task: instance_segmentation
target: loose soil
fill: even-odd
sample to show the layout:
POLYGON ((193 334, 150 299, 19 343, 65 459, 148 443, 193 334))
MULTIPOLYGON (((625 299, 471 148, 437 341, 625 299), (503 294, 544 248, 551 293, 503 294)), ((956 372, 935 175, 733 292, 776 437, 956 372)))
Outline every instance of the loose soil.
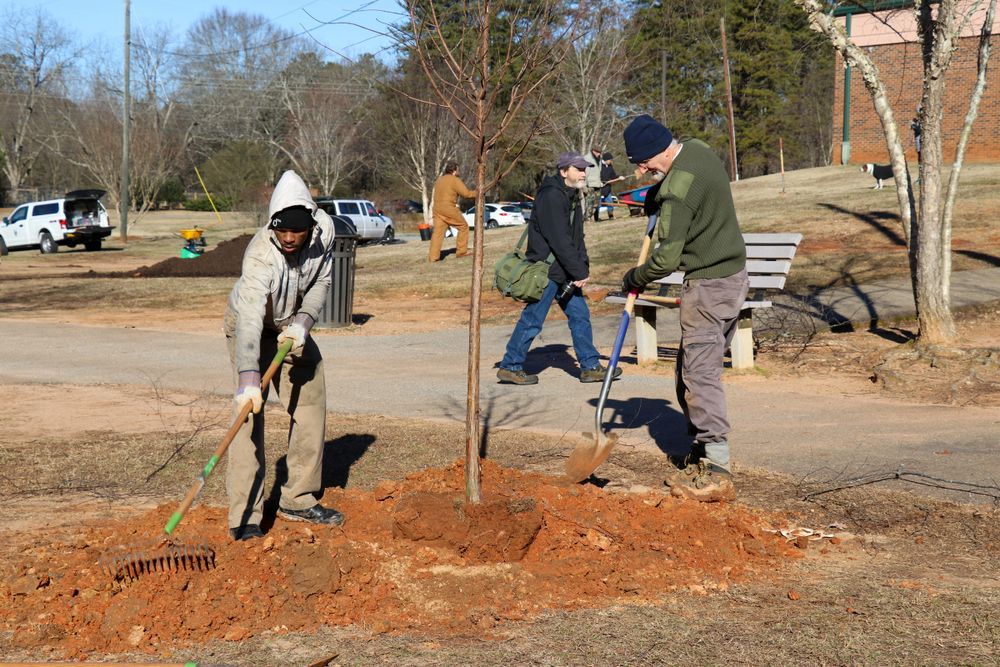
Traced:
POLYGON ((135 270, 113 274, 109 277, 148 277, 152 278, 175 277, 239 277, 241 273, 243 255, 254 235, 246 234, 220 243, 215 247, 203 253, 199 258, 183 259, 179 257, 172 257, 150 266, 143 266, 135 270))
POLYGON ((656 602, 673 591, 725 591, 734 583, 773 578, 789 557, 801 557, 805 544, 791 544, 768 529, 785 522, 778 516, 738 505, 709 505, 680 501, 660 492, 610 494, 592 486, 568 486, 551 477, 507 469, 487 461, 483 465, 483 494, 490 501, 471 506, 463 502, 464 477, 461 464, 414 473, 401 480, 382 482, 373 491, 333 490, 325 499, 352 518, 340 529, 277 521, 264 539, 236 544, 224 536, 224 510, 200 506, 185 518, 181 534, 186 544, 213 544, 217 568, 145 574, 134 580, 119 569, 114 580, 98 566, 101 559, 119 554, 118 545, 150 543, 174 509, 166 504, 139 516, 88 524, 70 538, 37 530, 17 554, 6 553, 0 581, 0 609, 13 646, 28 651, 48 646, 67 659, 85 659, 89 654, 135 650, 154 652, 214 640, 242 641, 268 631, 312 631, 321 625, 363 625, 375 632, 489 636, 498 623, 529 619, 549 610, 656 602))
POLYGON ((223 474, 217 470, 177 533, 178 542, 215 548, 216 569, 151 575, 116 582, 98 569, 99 558, 120 553, 119 545, 150 546, 226 427, 226 398, 161 394, 148 388, 21 385, 0 388, 0 401, 37 406, 60 398, 68 409, 47 416, 37 409, 3 415, 0 463, 0 660, 181 661, 265 666, 313 664, 336 654, 333 664, 622 664, 758 664, 784 662, 827 664, 990 664, 1000 642, 1000 519, 995 508, 956 505, 886 488, 888 484, 833 490, 761 470, 738 468, 739 503, 703 506, 666 497, 662 481, 670 466, 665 457, 627 448, 614 452, 602 479, 571 488, 556 483, 568 443, 537 433, 497 430, 489 434, 482 509, 464 506, 461 467, 453 461, 463 439, 463 426, 369 415, 329 415, 324 503, 342 509, 349 519, 342 529, 272 520, 274 488, 286 447, 288 420, 278 408, 268 415, 265 540, 233 544, 225 531, 223 474), (810 528, 837 536, 806 540, 767 533, 766 526, 810 528), (88 397, 113 405, 97 424, 85 415, 88 397))

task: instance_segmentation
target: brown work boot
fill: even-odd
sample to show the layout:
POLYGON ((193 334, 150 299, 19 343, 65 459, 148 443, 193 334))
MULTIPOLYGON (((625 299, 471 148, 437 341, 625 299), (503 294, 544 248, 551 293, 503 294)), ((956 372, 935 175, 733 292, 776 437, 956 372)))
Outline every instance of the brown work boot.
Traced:
POLYGON ((501 383, 520 385, 533 385, 538 383, 538 376, 533 374, 529 374, 522 370, 512 370, 500 367, 496 375, 501 383))
POLYGON ((698 464, 694 464, 671 475, 665 482, 673 496, 704 502, 732 501, 736 499, 736 493, 731 474, 728 470, 702 459, 698 464))
MULTIPOLYGON (((578 380, 582 383, 589 383, 604 382, 607 372, 607 367, 599 365, 591 369, 582 369, 578 380)), ((617 380, 622 374, 622 368, 616 367, 613 375, 612 380, 617 380)))

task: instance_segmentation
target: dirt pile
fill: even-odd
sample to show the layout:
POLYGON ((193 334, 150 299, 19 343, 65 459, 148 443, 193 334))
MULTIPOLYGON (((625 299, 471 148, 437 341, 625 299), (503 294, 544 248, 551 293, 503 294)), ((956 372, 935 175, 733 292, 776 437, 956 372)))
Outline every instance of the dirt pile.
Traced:
POLYGON ((246 234, 227 241, 220 242, 216 247, 194 259, 169 258, 151 266, 144 266, 133 271, 122 273, 120 277, 238 277, 241 273, 243 255, 253 235, 246 234))
POLYGON ((90 654, 134 650, 169 653, 170 648, 219 639, 236 641, 266 633, 310 630, 321 624, 363 626, 375 632, 417 631, 432 635, 490 636, 499 622, 527 619, 547 610, 652 602, 677 589, 698 594, 727 589, 730 583, 768 577, 787 558, 802 552, 766 530, 777 519, 738 505, 705 505, 676 499, 659 492, 613 494, 588 486, 563 486, 550 477, 505 469, 485 460, 483 467, 483 505, 472 509, 463 504, 463 466, 424 470, 368 491, 335 489, 326 493, 325 502, 343 510, 349 519, 342 528, 309 526, 279 521, 267 529, 266 538, 237 544, 227 538, 223 508, 198 506, 187 516, 178 533, 186 544, 208 543, 215 548, 217 567, 213 570, 145 575, 135 582, 113 582, 96 565, 118 545, 141 543, 157 536, 174 507, 165 505, 144 515, 110 523, 86 525, 68 540, 35 529, 28 548, 12 548, 0 561, 0 618, 17 646, 31 651, 51 646, 55 654, 81 660, 90 654))

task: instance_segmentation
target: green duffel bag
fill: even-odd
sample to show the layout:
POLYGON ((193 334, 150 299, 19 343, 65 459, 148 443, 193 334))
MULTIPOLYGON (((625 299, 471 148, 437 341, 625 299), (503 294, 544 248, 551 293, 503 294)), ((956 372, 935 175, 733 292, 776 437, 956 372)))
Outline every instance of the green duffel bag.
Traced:
POLYGON ((528 303, 538 302, 549 282, 548 272, 554 257, 551 253, 546 261, 531 261, 526 259, 524 253, 521 248, 529 231, 526 227, 514 250, 500 258, 494 265, 494 278, 493 285, 503 296, 512 298, 517 301, 528 303))

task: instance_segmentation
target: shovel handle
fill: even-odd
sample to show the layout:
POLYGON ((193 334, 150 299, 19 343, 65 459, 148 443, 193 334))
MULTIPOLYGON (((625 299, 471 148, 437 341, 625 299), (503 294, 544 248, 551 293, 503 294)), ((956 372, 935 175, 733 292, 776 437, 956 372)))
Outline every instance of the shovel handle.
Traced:
MULTIPOLYGON (((243 407, 231 426, 220 444, 203 468, 199 476, 193 484, 175 512, 171 516, 164 528, 164 532, 169 535, 173 532, 204 486, 208 478, 226 451, 240 429, 248 419, 252 409, 252 402, 247 402, 243 407)), ((286 340, 279 347, 271 363, 263 375, 260 386, 262 392, 269 386, 285 357, 292 347, 293 340, 286 340)))
MULTIPOLYGON (((630 291, 628 295, 613 349, 609 359, 608 368, 601 388, 595 413, 595 437, 601 439, 603 431, 601 425, 604 406, 614 378, 614 372, 617 366, 624 341, 633 313, 638 291, 630 291)), ((649 218, 636 266, 641 266, 645 263, 651 244, 651 237, 656 227, 658 216, 652 213, 649 218)))

